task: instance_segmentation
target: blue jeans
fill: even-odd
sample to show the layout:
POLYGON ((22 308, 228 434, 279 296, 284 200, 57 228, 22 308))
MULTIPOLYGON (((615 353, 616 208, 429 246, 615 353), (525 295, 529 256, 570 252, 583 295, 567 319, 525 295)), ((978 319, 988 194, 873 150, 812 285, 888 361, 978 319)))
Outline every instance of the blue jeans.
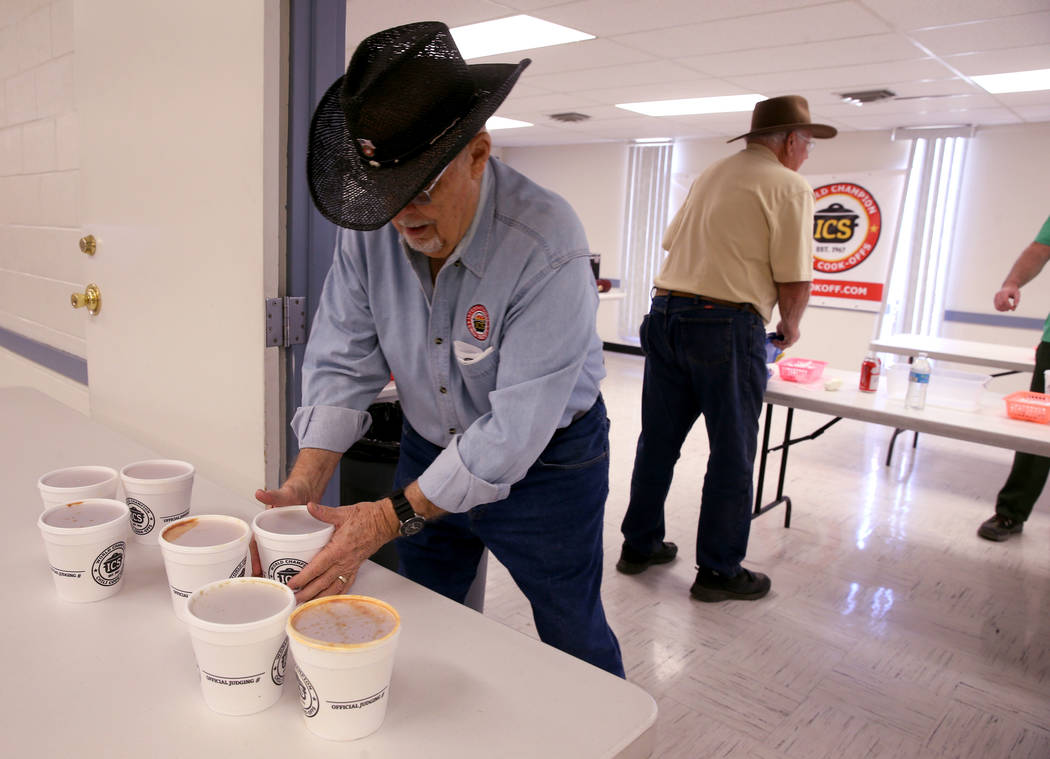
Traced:
MULTIPOLYGON (((608 422, 604 403, 600 396, 590 411, 564 429, 559 429, 523 479, 512 486, 508 498, 432 521, 415 537, 398 539, 399 573, 459 603, 463 603, 485 546, 505 566, 530 603, 540 640, 618 676, 625 676, 619 645, 606 620, 600 596, 603 558, 603 520, 609 473, 608 422)), ((405 423, 402 434, 400 457, 394 478, 399 488, 416 479, 441 451, 405 423)))
POLYGON ((643 554, 652 554, 665 536, 664 509, 665 501, 683 442, 699 415, 705 416, 710 452, 703 484, 696 544, 696 565, 729 576, 739 573, 746 551, 750 527, 754 460, 757 448, 758 426, 767 380, 764 323, 758 315, 694 298, 656 295, 640 329, 641 345, 646 356, 642 396, 642 423, 632 477, 629 505, 621 528, 628 546, 643 554))

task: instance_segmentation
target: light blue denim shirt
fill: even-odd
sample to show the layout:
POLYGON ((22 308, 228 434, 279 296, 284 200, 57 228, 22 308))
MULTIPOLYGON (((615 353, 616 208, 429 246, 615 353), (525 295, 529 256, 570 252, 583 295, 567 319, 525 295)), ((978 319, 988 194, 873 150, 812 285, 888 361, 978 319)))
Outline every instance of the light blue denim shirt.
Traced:
POLYGON ((343 452, 363 436, 371 422, 367 410, 393 373, 405 419, 422 437, 445 449, 418 480, 423 493, 437 506, 452 513, 503 499, 537 459, 555 431, 594 405, 605 373, 601 345, 595 326, 598 299, 583 226, 566 201, 493 158, 483 175, 478 208, 469 230, 431 284, 427 257, 404 247, 392 223, 371 233, 341 229, 309 339, 303 367, 303 404, 291 421, 301 446, 343 452))

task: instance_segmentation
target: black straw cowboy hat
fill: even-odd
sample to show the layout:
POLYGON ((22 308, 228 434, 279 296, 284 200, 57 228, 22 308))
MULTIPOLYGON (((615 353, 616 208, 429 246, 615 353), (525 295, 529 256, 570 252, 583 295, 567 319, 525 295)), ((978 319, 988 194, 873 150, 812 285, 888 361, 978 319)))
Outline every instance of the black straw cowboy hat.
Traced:
POLYGON ((481 129, 509 93, 530 60, 525 58, 518 64, 466 64, 445 24, 438 22, 419 22, 384 30, 364 39, 353 54, 345 75, 337 79, 322 98, 312 118, 307 159, 308 185, 319 212, 337 225, 358 230, 372 230, 383 226, 423 190, 481 129))
POLYGON ((825 139, 834 137, 837 133, 837 128, 828 125, 811 123, 808 102, 804 97, 797 95, 787 95, 767 99, 759 102, 754 106, 750 131, 726 142, 731 142, 746 137, 796 129, 806 129, 811 131, 813 137, 825 139))

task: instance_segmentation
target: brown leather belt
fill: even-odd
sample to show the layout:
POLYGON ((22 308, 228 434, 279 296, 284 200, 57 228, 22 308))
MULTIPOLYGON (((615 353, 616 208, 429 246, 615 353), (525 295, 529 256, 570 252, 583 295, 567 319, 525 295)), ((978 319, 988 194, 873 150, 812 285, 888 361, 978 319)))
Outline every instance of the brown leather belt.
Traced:
POLYGON ((654 288, 653 296, 666 296, 686 298, 710 303, 716 305, 748 312, 756 315, 761 316, 756 308, 750 303, 740 303, 727 301, 703 295, 681 291, 669 290, 661 288, 654 288))

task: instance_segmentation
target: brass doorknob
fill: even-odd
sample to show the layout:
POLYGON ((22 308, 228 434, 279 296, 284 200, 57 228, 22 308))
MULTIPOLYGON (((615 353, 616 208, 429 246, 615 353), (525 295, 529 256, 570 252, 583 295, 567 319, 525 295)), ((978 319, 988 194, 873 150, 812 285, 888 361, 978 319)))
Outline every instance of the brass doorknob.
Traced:
POLYGON ((92 315, 97 314, 101 308, 101 294, 99 288, 94 284, 88 284, 85 289, 85 293, 75 293, 71 294, 71 303, 74 308, 86 307, 92 315))
POLYGON ((96 251, 97 243, 96 239, 93 235, 89 234, 80 239, 79 246, 82 253, 89 255, 94 255, 96 251))

